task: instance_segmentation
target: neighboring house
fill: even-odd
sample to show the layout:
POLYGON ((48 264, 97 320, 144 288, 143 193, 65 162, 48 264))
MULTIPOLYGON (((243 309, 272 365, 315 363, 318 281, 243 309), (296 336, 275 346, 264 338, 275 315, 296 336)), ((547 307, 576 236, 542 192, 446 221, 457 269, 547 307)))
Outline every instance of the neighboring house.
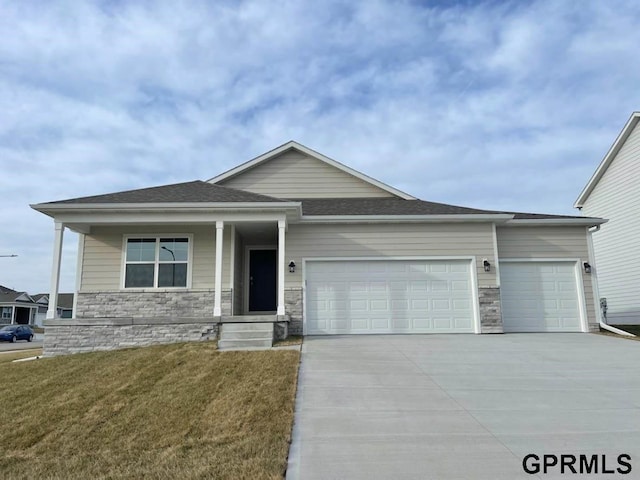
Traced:
MULTIPOLYGON (((591 275, 582 266, 592 261, 588 249, 588 228, 606 222, 595 218, 488 211, 424 201, 382 183, 295 142, 290 142, 205 182, 198 181, 32 205, 55 220, 54 268, 51 298, 56 294, 64 227, 79 233, 77 302, 75 320, 45 322, 51 354, 142 344, 215 337, 221 324, 223 341, 229 324, 256 323, 274 325, 276 337, 292 334, 314 335, 400 333, 585 332, 599 328, 591 275)), ((49 318, 56 307, 50 303, 49 318)))
POLYGON ((640 233, 640 126, 640 112, 634 112, 631 116, 589 181, 574 204, 584 215, 604 217, 610 220, 605 227, 593 233, 593 247, 595 255, 600 297, 606 300, 606 310, 607 324, 640 324, 640 244, 638 240, 640 233))
POLYGON ((19 292, 6 287, 0 286, 0 324, 34 324, 38 306, 32 297, 25 292, 19 292))
MULTIPOLYGON (((73 293, 60 293, 58 296, 58 300, 55 318, 72 318, 74 295, 73 293)), ((38 326, 43 326, 43 322, 46 318, 49 301, 49 294, 40 293, 32 296, 38 305, 38 311, 35 320, 35 324, 38 326)))

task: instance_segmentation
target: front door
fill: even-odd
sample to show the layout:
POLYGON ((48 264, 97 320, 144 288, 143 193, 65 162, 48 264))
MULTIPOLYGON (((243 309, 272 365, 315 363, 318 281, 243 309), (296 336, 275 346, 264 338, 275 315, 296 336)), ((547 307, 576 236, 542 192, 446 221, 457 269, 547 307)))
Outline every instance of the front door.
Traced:
POLYGON ((253 249, 249 251, 249 312, 267 312, 276 311, 277 301, 277 258, 275 249, 253 249))

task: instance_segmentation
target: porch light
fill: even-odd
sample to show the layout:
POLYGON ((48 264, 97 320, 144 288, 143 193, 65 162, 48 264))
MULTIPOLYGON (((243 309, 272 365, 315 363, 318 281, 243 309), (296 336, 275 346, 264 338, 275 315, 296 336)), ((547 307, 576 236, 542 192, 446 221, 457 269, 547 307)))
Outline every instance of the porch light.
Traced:
POLYGON ((592 272, 592 268, 590 264, 588 262, 584 262, 583 264, 585 273, 590 274, 592 272))
POLYGON ((483 262, 484 271, 486 272, 490 272, 491 268, 491 265, 487 259, 484 259, 483 262))
POLYGON ((295 271, 296 265, 294 261, 292 259, 288 266, 289 267, 289 271, 290 273, 294 273, 295 271))

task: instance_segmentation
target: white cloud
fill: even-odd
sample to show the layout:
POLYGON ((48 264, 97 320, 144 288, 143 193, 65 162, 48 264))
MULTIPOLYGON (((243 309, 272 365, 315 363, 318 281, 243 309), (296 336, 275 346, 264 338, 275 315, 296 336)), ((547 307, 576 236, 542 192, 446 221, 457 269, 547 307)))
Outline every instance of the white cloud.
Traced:
MULTIPOLYGON (((48 289, 53 230, 50 220, 27 207, 32 203, 209 177, 293 138, 357 169, 425 199, 484 208, 572 214, 572 203, 630 114, 640 103, 640 65, 635 60, 639 38, 640 7, 634 1, 432 3, 389 1, 260 2, 142 1, 122 2, 5 2, 0 8, 0 112, 0 157, 3 225, 12 225, 0 239, 0 253, 20 253, 17 259, 0 259, 0 283, 34 292, 48 289)), ((64 290, 73 289, 75 236, 65 242, 64 290)))

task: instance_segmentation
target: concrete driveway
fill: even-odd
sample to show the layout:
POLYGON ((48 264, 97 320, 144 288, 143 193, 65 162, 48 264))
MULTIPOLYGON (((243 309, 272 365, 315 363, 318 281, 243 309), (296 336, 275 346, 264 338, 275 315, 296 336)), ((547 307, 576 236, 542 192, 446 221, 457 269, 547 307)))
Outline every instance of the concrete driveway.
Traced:
MULTIPOLYGON (((307 337, 304 342, 287 479, 459 479, 604 478, 636 478, 640 478, 640 342, 590 334, 509 334, 505 335, 427 335, 307 337), (598 475, 574 475, 567 466, 563 476, 559 465, 539 474, 524 473, 523 459, 527 454, 548 455, 576 455, 574 467, 579 473, 581 453, 591 462, 593 455, 598 455, 598 475), (627 470, 617 456, 629 453, 632 472, 622 475, 616 469, 627 470)), ((535 471, 535 458, 528 459, 527 468, 535 471)))

